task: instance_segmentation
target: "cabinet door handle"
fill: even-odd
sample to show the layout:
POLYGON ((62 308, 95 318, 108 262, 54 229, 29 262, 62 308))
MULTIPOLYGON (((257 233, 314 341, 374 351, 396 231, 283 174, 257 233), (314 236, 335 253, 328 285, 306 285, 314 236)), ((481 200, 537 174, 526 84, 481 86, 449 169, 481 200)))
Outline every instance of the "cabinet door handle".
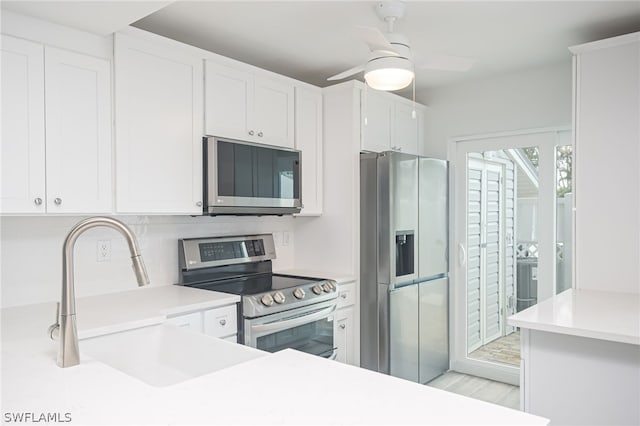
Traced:
POLYGON ((34 203, 36 206, 40 206, 41 205, 43 201, 42 198, 38 197, 34 199, 34 203))
POLYGON ((261 137, 263 137, 263 132, 258 132, 258 136, 261 137))
POLYGON ((201 207, 202 207, 202 203, 203 202, 199 201, 197 203, 196 201, 196 206, 201 207))
POLYGON ((251 130, 247 133, 251 136, 255 135, 254 134, 254 131, 252 130, 251 130))
POLYGON ((54 203, 57 205, 61 205, 62 203, 62 199, 58 197, 54 199, 54 203))
POLYGON ((347 294, 345 293, 341 293, 340 296, 342 299, 346 299, 347 298, 347 294))
POLYGON ((340 324, 339 328, 344 330, 346 327, 346 325, 344 324, 340 324))
POLYGON ((225 326, 227 322, 226 323, 226 319, 221 319, 219 322, 221 326, 225 326))

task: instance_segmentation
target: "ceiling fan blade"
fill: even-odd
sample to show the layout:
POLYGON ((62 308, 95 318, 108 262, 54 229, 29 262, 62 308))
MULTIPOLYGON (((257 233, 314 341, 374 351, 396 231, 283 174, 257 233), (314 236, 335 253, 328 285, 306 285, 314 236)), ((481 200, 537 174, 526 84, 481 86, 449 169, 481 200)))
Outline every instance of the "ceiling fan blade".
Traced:
POLYGON ((463 57, 439 55, 428 55, 428 56, 419 58, 415 63, 416 67, 424 69, 451 71, 466 71, 471 68, 475 61, 474 59, 463 57))
POLYGON ((326 79, 329 81, 336 80, 340 80, 363 71, 365 67, 364 65, 359 65, 357 66, 352 68, 328 78, 326 79))
POLYGON ((398 55, 397 54, 393 46, 379 29, 374 27, 357 26, 356 29, 358 32, 359 36, 369 47, 371 51, 377 51, 394 55, 398 55))

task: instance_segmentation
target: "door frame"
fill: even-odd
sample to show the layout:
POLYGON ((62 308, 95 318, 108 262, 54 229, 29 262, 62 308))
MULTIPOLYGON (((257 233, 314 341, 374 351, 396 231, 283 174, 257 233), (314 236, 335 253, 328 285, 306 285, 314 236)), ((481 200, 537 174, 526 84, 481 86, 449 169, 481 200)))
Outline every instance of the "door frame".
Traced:
POLYGON ((450 241, 449 250, 451 287, 450 292, 451 307, 449 316, 450 324, 450 368, 456 371, 516 385, 520 382, 520 368, 499 363, 477 360, 468 358, 466 344, 466 234, 467 174, 466 153, 499 150, 507 148, 522 148, 532 146, 539 146, 541 159, 539 168, 540 186, 539 211, 552 212, 553 214, 539 215, 538 221, 540 257, 538 272, 538 283, 549 283, 547 286, 538 286, 538 302, 555 294, 556 269, 555 260, 555 218, 556 214, 555 197, 555 184, 555 149, 558 139, 558 133, 572 130, 570 125, 454 137, 449 138, 447 158, 449 162, 450 196, 450 241), (554 158, 552 162, 541 160, 545 158, 554 158))

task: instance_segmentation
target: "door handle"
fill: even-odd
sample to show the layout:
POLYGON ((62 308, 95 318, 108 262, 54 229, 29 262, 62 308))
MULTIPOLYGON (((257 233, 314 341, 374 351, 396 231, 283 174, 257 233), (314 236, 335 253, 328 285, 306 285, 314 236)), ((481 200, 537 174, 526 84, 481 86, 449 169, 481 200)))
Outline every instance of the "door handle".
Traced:
POLYGON ((319 320, 327 317, 335 311, 338 305, 333 305, 314 313, 305 315, 292 319, 280 321, 275 321, 270 323, 264 324, 251 325, 251 329, 253 332, 260 333, 283 330, 319 320))
POLYGON ((458 249, 458 254, 459 266, 463 268, 466 264, 466 251, 463 244, 459 242, 458 249))

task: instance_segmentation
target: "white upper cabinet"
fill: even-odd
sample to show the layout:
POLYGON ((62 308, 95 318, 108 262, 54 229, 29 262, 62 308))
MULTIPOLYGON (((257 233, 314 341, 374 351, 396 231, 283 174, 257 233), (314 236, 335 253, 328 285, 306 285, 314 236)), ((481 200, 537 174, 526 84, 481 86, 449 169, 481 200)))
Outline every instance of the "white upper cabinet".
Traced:
POLYGON ((392 150, 400 151, 406 153, 415 154, 419 154, 418 146, 422 143, 419 139, 419 123, 417 110, 410 104, 397 101, 395 102, 394 133, 392 150))
POLYGON ((256 78, 254 81, 254 102, 253 114, 251 115, 253 123, 258 141, 268 144, 292 148, 294 147, 294 86, 273 79, 265 78, 256 78))
POLYGON ((309 87, 297 86, 295 90, 295 148, 301 151, 302 186, 301 190, 303 207, 300 215, 322 215, 323 201, 323 129, 322 110, 323 106, 321 89, 314 89, 309 87))
POLYGON ((205 134, 212 136, 222 136, 234 139, 245 140, 250 137, 249 131, 249 118, 250 112, 249 105, 253 96, 253 79, 251 74, 217 64, 211 61, 205 61, 205 134))
POLYGON ((161 37, 150 39, 122 34, 115 34, 116 112, 116 212, 124 213, 202 214, 202 170, 203 62, 195 49, 161 37))
POLYGON ((367 88, 363 94, 361 111, 362 117, 362 136, 361 147, 362 151, 381 152, 391 150, 393 103, 385 94, 367 88))
POLYGON ((111 212, 112 208, 111 85, 109 61, 46 46, 45 52, 46 144, 47 211, 57 213, 111 212))
POLYGON ((6 213, 32 213, 45 212, 45 137, 44 96, 44 47, 40 44, 2 35, 1 40, 2 106, 1 173, 1 212, 6 213))
POLYGON ((219 136, 271 145, 294 148, 294 86, 266 75, 260 75, 217 63, 207 59, 205 73, 205 131, 207 135, 219 136))
POLYGON ((424 137, 424 106, 420 105, 386 92, 380 92, 367 88, 363 93, 361 103, 362 125, 361 138, 361 150, 373 152, 394 151, 412 154, 419 154, 423 153, 424 137))
POLYGON ((575 233, 574 265, 575 288, 582 289, 638 293, 640 274, 640 162, 640 32, 573 47, 569 49, 574 53, 574 134, 575 162, 574 173, 575 233))
POLYGON ((111 180, 111 85, 109 61, 2 35, 2 213, 107 213, 111 211, 112 201, 111 180))

